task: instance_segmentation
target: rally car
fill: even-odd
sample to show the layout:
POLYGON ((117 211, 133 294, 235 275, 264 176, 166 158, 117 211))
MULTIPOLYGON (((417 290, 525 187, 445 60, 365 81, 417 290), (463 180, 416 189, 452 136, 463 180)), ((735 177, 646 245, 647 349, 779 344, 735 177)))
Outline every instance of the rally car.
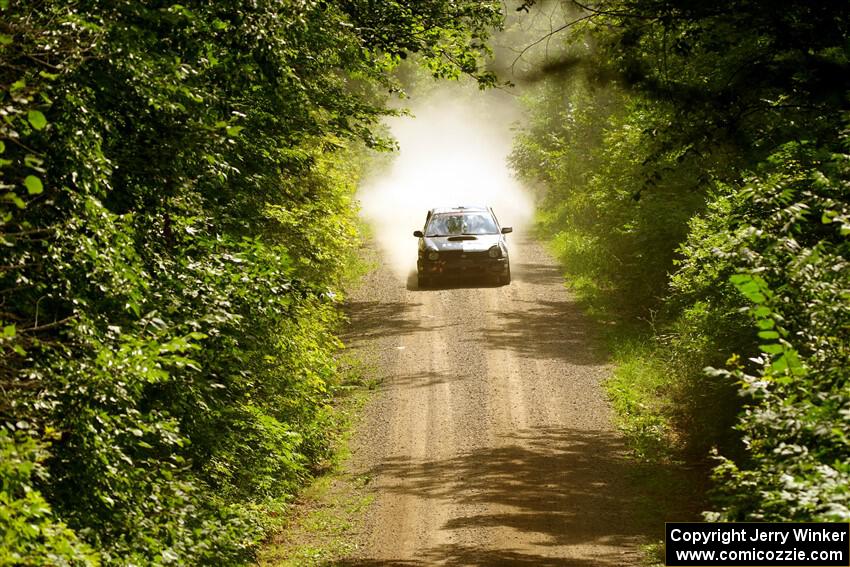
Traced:
POLYGON ((417 268, 419 287, 428 287, 443 279, 464 276, 480 276, 492 279, 502 286, 511 282, 510 264, 505 235, 512 232, 512 227, 501 227, 491 207, 487 206, 459 206, 450 208, 435 208, 428 211, 424 229, 415 231, 413 235, 419 238, 417 268))

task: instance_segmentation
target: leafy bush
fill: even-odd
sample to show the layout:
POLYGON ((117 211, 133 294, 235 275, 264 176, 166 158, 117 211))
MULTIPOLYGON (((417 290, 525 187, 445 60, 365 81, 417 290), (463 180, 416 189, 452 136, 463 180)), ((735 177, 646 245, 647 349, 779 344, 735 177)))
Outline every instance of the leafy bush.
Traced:
POLYGON ((55 518, 50 506, 34 486, 36 480, 44 481, 48 478, 43 462, 47 455, 43 444, 33 438, 26 423, 22 422, 14 426, 0 427, 0 477, 2 484, 0 495, 0 526, 3 532, 3 544, 0 548, 0 565, 99 565, 98 556, 87 546, 78 540, 75 534, 55 518))
POLYGON ((501 21, 499 3, 489 1, 373 2, 139 2, 131 0, 82 0, 30 3, 0 0, 0 91, 5 115, 0 124, 0 350, 0 422, 28 424, 28 437, 8 430, 2 438, 3 455, 22 465, 0 469, 5 499, 21 509, 8 517, 12 530, 38 529, 5 543, 0 555, 37 563, 154 564, 234 564, 249 561, 263 532, 262 505, 279 507, 328 454, 334 417, 328 406, 335 389, 339 289, 356 239, 353 196, 365 147, 387 148, 388 142, 374 134, 388 93, 399 90, 390 72, 407 53, 419 53, 438 77, 467 72, 489 85, 494 77, 478 68, 488 30, 501 21))
POLYGON ((716 518, 728 519, 847 521, 850 517, 850 443, 847 436, 850 401, 850 353, 848 347, 850 283, 850 252, 847 192, 849 155, 826 156, 792 143, 771 160, 776 170, 771 176, 752 179, 728 214, 738 225, 721 256, 727 255, 742 272, 731 276, 730 281, 750 303, 748 310, 756 324, 760 354, 730 370, 713 371, 715 375, 735 377, 750 400, 738 426, 749 453, 747 460, 723 459, 715 472, 718 482, 718 501, 722 506, 716 518))

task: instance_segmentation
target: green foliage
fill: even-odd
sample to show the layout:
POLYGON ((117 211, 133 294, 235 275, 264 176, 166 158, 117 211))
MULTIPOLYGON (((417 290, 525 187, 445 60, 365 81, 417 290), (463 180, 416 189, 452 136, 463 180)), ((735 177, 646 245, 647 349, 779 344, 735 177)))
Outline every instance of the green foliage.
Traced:
POLYGON ((0 428, 0 477, 2 484, 0 495, 0 526, 4 535, 0 555, 0 565, 99 565, 98 557, 89 547, 79 541, 73 532, 55 518, 50 506, 34 486, 37 480, 44 481, 48 479, 43 463, 47 456, 44 444, 37 441, 29 430, 28 424, 21 422, 15 426, 9 425, 0 428))
POLYGON ((605 385, 617 415, 620 428, 629 440, 632 453, 638 459, 657 462, 667 460, 671 455, 670 439, 673 434, 670 415, 673 410, 669 395, 666 391, 670 386, 665 373, 666 369, 663 361, 654 355, 652 343, 642 343, 634 339, 617 341, 613 358, 615 369, 612 377, 605 385))
POLYGON ((225 565, 249 562, 263 533, 262 507, 286 500, 328 455, 335 417, 328 406, 336 388, 340 285, 357 239, 352 198, 366 146, 386 148, 390 143, 376 134, 388 92, 399 91, 391 70, 409 53, 419 53, 439 77, 465 72, 490 85, 493 76, 479 68, 488 31, 501 22, 500 3, 483 0, 373 3, 266 0, 255 2, 140 2, 125 0, 2 2, 4 31, 0 37, 0 95, 4 110, 0 133, 0 422, 27 424, 28 437, 10 430, 1 434, 3 463, 22 463, 0 469, 5 498, 16 507, 5 521, 22 535, 5 541, 0 557, 14 563, 192 564, 225 565))
POLYGON ((659 438, 657 425, 671 424, 669 441, 681 440, 693 458, 702 459, 714 448, 723 456, 716 471, 715 518, 727 520, 846 520, 848 516, 848 314, 848 210, 850 198, 846 133, 850 61, 847 3, 735 2, 723 7, 680 1, 614 0, 573 7, 579 21, 570 27, 564 66, 556 63, 528 98, 533 121, 518 138, 513 161, 522 176, 544 187, 542 225, 565 264, 568 276, 598 314, 618 323, 614 345, 642 345, 618 350, 620 366, 609 388, 640 451, 659 438))
MULTIPOLYGON (((667 109, 627 95, 616 86, 600 87, 590 71, 578 71, 565 79, 555 76, 542 84, 543 95, 561 101, 565 108, 553 110, 551 100, 529 99, 534 118, 527 133, 519 135, 512 159, 513 165, 527 182, 547 187, 541 203, 541 228, 553 239, 570 277, 587 284, 581 289, 583 297, 596 307, 619 313, 624 319, 644 316, 648 308, 657 308, 663 294, 667 271, 671 270, 676 246, 686 235, 686 222, 702 205, 701 194, 693 190, 692 173, 697 166, 686 166, 662 178, 652 173, 647 180, 646 162, 652 158, 652 145, 646 143, 644 131, 648 125, 670 120, 667 109)), ((672 168, 678 157, 672 153, 662 159, 672 168)))
POLYGON ((730 281, 749 303, 747 310, 755 324, 759 354, 751 358, 748 365, 728 370, 715 370, 714 374, 734 376, 750 401, 738 426, 749 451, 749 460, 739 463, 724 458, 716 471, 720 512, 716 517, 728 519, 778 519, 847 521, 850 516, 850 469, 850 444, 846 435, 850 402, 850 357, 848 346, 850 323, 850 247, 842 221, 835 221, 847 212, 846 189, 850 172, 846 153, 823 158, 793 144, 777 155, 778 171, 769 181, 754 179, 740 197, 740 205, 729 212, 739 223, 729 254, 743 256, 735 263, 747 271, 730 276, 730 281))

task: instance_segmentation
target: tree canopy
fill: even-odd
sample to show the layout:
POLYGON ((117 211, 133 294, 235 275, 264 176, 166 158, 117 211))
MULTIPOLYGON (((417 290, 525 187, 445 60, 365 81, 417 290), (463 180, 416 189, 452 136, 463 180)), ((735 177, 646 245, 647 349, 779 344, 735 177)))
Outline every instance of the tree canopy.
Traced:
POLYGON ((0 328, 0 452, 2 495, 0 564, 232 564, 249 560, 267 524, 263 506, 285 500, 326 456, 334 433, 334 417, 328 405, 337 383, 335 361, 338 290, 356 242, 352 198, 364 147, 388 147, 376 128, 390 96, 401 91, 391 72, 409 54, 417 54, 437 77, 471 75, 486 85, 494 78, 479 66, 489 31, 501 23, 500 3, 482 0, 372 1, 265 0, 238 2, 87 0, 26 2, 0 0, 0 196, 0 328))

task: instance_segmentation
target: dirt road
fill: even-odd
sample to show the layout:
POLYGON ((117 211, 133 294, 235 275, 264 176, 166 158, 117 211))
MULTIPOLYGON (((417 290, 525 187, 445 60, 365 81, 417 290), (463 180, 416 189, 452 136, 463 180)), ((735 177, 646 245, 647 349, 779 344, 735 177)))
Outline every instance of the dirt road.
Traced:
POLYGON ((416 290, 415 275, 403 283, 385 266, 374 272, 351 300, 349 346, 375 362, 382 390, 369 405, 354 442, 352 474, 367 475, 376 498, 368 513, 358 556, 343 560, 342 565, 626 565, 638 563, 643 536, 663 529, 662 520, 639 511, 648 507, 635 483, 639 467, 626 458, 600 383, 610 370, 588 323, 566 290, 554 260, 535 242, 516 237, 512 241, 513 284, 500 288, 474 283, 431 290, 416 290))

